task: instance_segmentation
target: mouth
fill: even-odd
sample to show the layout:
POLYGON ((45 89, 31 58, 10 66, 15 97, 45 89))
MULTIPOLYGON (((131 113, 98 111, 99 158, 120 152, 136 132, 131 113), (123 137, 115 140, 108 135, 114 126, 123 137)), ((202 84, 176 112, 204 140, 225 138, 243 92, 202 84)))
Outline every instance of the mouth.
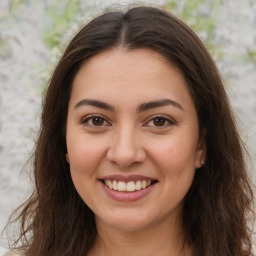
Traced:
POLYGON ((107 187, 112 190, 114 191, 125 192, 134 192, 143 190, 158 182, 155 180, 148 179, 134 180, 130 180, 126 181, 114 179, 101 179, 100 181, 107 187))

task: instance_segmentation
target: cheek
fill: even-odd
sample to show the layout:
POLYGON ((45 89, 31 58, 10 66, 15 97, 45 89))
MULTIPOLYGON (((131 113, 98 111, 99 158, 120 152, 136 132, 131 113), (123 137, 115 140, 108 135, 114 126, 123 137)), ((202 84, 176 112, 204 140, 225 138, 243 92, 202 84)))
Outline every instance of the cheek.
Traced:
POLYGON ((152 157, 158 165, 163 166, 169 167, 172 170, 179 170, 187 167, 189 168, 190 167, 194 168, 195 161, 196 147, 196 142, 190 139, 191 140, 184 138, 186 137, 176 137, 174 138, 166 139, 158 143, 154 143, 154 147, 152 147, 151 146, 150 153, 152 157))
POLYGON ((81 149, 77 151, 77 154, 74 150, 69 156, 70 160, 70 169, 72 176, 78 176, 78 178, 82 178, 84 176, 92 176, 97 168, 98 164, 97 155, 93 150, 89 150, 81 148, 81 149))
POLYGON ((78 193, 83 200, 89 207, 92 205, 93 197, 92 192, 97 181, 97 173, 98 167, 101 162, 102 156, 102 152, 101 147, 97 146, 97 144, 91 144, 80 139, 81 140, 73 140, 71 144, 70 143, 68 147, 68 151, 70 166, 70 170, 73 183, 78 193))
POLYGON ((196 168, 195 167, 195 155, 196 147, 194 141, 190 139, 190 140, 181 137, 179 138, 175 138, 168 140, 163 141, 159 146, 154 148, 154 152, 151 151, 151 156, 153 161, 157 167, 159 174, 164 181, 164 194, 168 195, 172 195, 172 200, 177 203, 184 198, 192 183, 194 176, 196 168))
POLYGON ((71 170, 71 172, 77 172, 85 175, 88 174, 93 173, 96 169, 98 165, 99 165, 104 154, 104 143, 101 143, 101 140, 91 139, 86 136, 74 136, 68 141, 67 142, 68 156, 71 170))
POLYGON ((155 155, 154 161, 158 168, 160 174, 164 183, 163 189, 162 193, 167 197, 163 199, 173 203, 170 203, 171 207, 174 205, 177 205, 182 202, 190 187, 193 181, 196 169, 195 170, 194 157, 195 152, 194 147, 185 147, 180 143, 172 142, 174 143, 164 143, 160 148, 155 155))

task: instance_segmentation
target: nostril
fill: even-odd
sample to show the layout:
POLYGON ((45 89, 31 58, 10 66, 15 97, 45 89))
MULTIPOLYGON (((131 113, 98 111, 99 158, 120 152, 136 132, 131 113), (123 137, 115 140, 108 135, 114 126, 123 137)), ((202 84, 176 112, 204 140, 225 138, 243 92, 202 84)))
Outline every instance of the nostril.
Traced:
POLYGON ((143 162, 146 158, 146 154, 145 154, 144 150, 140 149, 125 147, 122 148, 120 147, 116 148, 110 148, 108 151, 106 156, 107 160, 108 160, 117 164, 121 167, 124 168, 126 168, 135 163, 139 163, 143 162))

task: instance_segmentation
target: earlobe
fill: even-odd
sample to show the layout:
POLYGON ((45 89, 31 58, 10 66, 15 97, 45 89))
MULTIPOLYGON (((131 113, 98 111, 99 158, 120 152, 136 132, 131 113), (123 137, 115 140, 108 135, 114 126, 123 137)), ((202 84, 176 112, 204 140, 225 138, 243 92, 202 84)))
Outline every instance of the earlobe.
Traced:
POLYGON ((206 155, 205 157, 206 153, 205 155, 204 150, 199 150, 197 153, 195 161, 195 168, 197 169, 201 168, 205 165, 205 161, 206 155))
POLYGON ((66 155, 66 160, 69 164, 70 163, 69 160, 69 156, 67 152, 66 155))
POLYGON ((195 168, 197 169, 201 168, 205 165, 206 157, 206 150, 202 149, 200 150, 198 150, 196 155, 195 164, 195 168))
POLYGON ((205 165, 207 149, 206 148, 206 143, 205 139, 206 135, 206 131, 204 130, 203 130, 201 138, 198 144, 197 149, 195 160, 195 168, 197 169, 201 168, 205 165))

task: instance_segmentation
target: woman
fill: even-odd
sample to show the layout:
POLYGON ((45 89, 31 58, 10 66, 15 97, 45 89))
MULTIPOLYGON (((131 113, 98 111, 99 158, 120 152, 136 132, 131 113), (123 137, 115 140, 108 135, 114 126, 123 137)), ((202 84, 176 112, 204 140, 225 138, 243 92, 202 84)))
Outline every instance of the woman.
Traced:
POLYGON ((209 54, 194 32, 181 21, 167 12, 151 7, 131 8, 127 13, 117 12, 108 12, 94 19, 77 34, 68 46, 51 79, 44 101, 41 128, 34 156, 35 191, 23 207, 18 218, 21 222, 21 232, 17 242, 22 242, 19 248, 26 256, 89 255, 164 255, 245 256, 252 255, 250 232, 246 219, 252 211, 253 196, 246 171, 241 142, 221 79, 216 67, 209 54))

